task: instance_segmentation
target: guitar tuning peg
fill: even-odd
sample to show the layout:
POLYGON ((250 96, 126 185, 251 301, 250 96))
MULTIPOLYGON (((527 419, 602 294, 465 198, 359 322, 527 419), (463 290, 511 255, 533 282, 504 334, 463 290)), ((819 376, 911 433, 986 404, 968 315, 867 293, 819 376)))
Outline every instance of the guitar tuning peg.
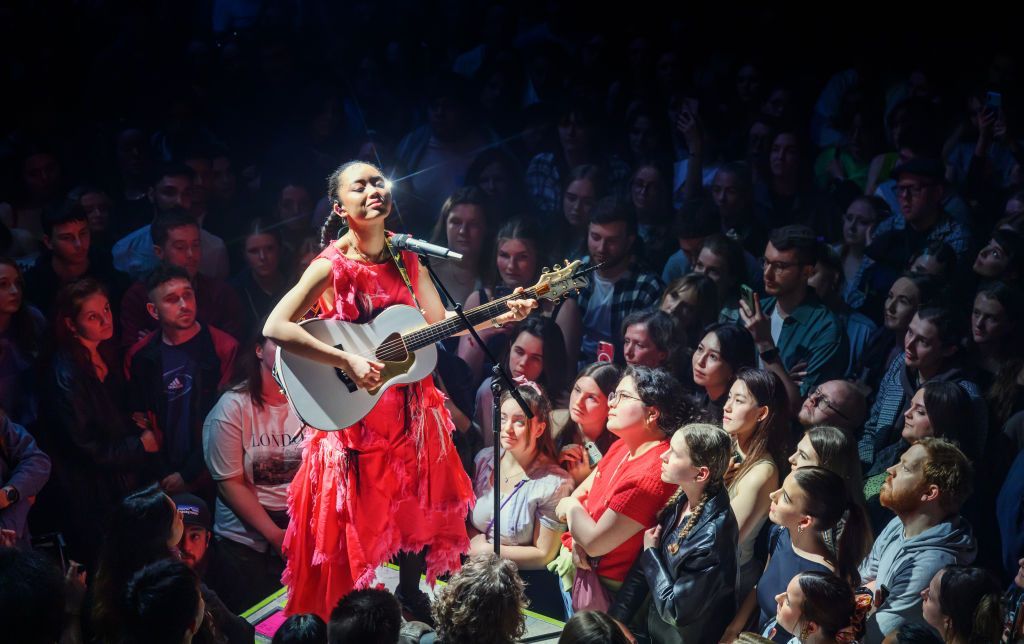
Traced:
POLYGON ((546 266, 545 265, 542 269, 542 273, 546 273, 550 271, 550 268, 546 266))
POLYGON ((562 267, 558 264, 555 264, 553 268, 554 268, 555 271, 557 271, 561 270, 562 267))

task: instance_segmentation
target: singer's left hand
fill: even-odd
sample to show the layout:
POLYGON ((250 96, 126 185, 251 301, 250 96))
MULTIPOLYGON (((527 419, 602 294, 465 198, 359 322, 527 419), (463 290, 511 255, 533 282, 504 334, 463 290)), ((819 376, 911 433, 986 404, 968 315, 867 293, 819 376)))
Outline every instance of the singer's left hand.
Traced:
MULTIPOLYGON (((497 320, 500 324, 504 324, 521 321, 529 315, 530 311, 537 307, 538 303, 536 299, 511 299, 506 302, 511 312, 499 316, 497 320)), ((523 287, 517 287, 513 293, 514 295, 523 291, 523 287)))

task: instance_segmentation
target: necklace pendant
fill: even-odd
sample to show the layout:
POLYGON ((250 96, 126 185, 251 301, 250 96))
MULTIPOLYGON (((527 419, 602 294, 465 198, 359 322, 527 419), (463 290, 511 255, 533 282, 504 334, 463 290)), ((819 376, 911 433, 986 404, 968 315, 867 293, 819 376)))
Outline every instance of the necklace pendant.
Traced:
POLYGON ((678 553, 679 549, 679 545, 677 543, 673 543, 669 545, 668 544, 667 551, 668 551, 670 555, 674 555, 678 553))

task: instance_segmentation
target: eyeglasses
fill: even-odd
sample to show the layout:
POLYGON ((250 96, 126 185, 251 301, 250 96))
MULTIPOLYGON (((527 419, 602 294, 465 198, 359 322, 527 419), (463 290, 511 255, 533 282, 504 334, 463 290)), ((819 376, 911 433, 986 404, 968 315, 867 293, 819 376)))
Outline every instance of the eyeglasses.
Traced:
POLYGON ((609 406, 616 406, 621 399, 626 398, 635 400, 643 404, 643 400, 637 396, 617 390, 610 393, 607 398, 609 406))
POLYGON ((808 397, 814 404, 817 409, 821 411, 830 410, 845 420, 849 420, 849 417, 832 404, 832 401, 822 392, 820 388, 816 388, 808 397))
POLYGON ((799 262, 792 262, 770 261, 766 258, 762 258, 761 262, 764 270, 770 269, 775 272, 783 272, 791 268, 801 265, 799 262))
POLYGON ((913 185, 901 185, 896 187, 895 191, 898 196, 912 195, 916 197, 921 195, 925 189, 929 188, 935 185, 934 183, 923 183, 925 184, 913 185))

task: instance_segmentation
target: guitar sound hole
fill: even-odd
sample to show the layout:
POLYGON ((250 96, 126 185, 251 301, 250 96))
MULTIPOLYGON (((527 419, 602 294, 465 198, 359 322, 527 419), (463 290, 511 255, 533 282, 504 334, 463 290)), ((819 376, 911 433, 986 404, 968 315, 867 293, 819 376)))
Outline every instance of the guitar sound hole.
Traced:
POLYGON ((400 334, 396 332, 388 335, 376 350, 375 355, 378 360, 389 362, 404 362, 408 357, 408 352, 400 334))

